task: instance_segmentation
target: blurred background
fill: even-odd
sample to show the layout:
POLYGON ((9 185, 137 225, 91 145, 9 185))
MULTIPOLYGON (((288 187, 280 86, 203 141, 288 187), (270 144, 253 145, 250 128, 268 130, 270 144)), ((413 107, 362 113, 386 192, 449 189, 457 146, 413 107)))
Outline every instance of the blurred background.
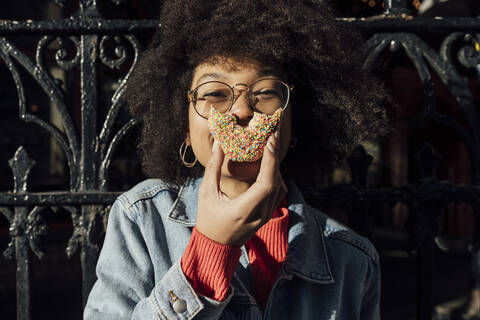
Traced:
MULTIPOLYGON (((381 141, 364 141, 361 146, 372 156, 364 188, 395 188, 419 184, 422 173, 418 165, 419 153, 427 142, 432 147, 419 157, 437 158, 435 172, 438 180, 462 186, 478 186, 473 173, 470 153, 457 131, 425 116, 425 87, 412 60, 392 43, 375 64, 373 71, 386 82, 397 105, 394 111, 394 130, 388 139, 381 141)), ((64 151, 52 134, 35 124, 23 121, 19 115, 19 98, 18 89, 9 64, 15 65, 25 93, 23 104, 27 112, 51 124, 63 132, 63 113, 21 61, 10 61, 0 54, 0 191, 6 195, 14 189, 14 178, 9 162, 20 145, 36 163, 32 168, 28 181, 29 192, 41 192, 77 190, 72 181, 64 151)), ((352 221, 352 213, 336 202, 323 199, 316 204, 327 213, 361 233, 370 237, 380 254, 382 267, 382 319, 418 319, 418 293, 423 271, 419 269, 415 229, 409 205, 395 200, 370 206, 368 222, 352 221)), ((432 287, 433 319, 480 319, 480 293, 477 289, 476 247, 478 224, 474 208, 469 201, 452 201, 447 203, 438 216, 432 252, 434 267, 431 271, 432 287)), ((82 105, 81 68, 78 62, 68 64, 76 59, 79 35, 62 35, 62 31, 51 32, 47 42, 41 30, 34 32, 16 31, 13 21, 53 21, 75 16, 81 7, 78 1, 17 0, 1 2, 0 10, 1 37, 23 54, 23 60, 42 65, 63 93, 63 101, 77 132, 82 128, 82 105)), ((44 255, 41 259, 36 255, 31 256, 31 319, 82 319, 82 274, 80 250, 72 250, 69 258, 65 251, 75 231, 71 213, 64 208, 47 208, 41 213, 47 230, 37 240, 44 255)), ((101 49, 104 56, 95 64, 96 78, 97 129, 101 129, 112 105, 112 98, 121 85, 121 81, 133 64, 137 48, 126 37, 102 37, 101 49)), ((114 150, 105 185, 97 185, 97 189, 120 192, 129 189, 144 178, 136 154, 138 131, 136 126, 126 133, 114 150)), ((404 2, 406 9, 397 11, 398 18, 408 20, 420 17, 477 18, 480 13, 480 0, 409 0, 404 2)), ((155 20, 162 6, 158 0, 97 0, 97 14, 106 20, 155 20)), ((472 130, 443 74, 438 74, 434 68, 430 68, 437 111, 468 130, 472 130)), ((8 259, 2 255, 0 259, 0 307, 2 319, 16 319, 17 310, 16 285, 16 263, 14 258, 8 259)), ((337 9, 339 18, 352 17, 372 22, 384 18, 385 2, 380 0, 340 0, 329 2, 337 9)), ((466 84, 478 113, 480 97, 480 58, 477 65, 467 66, 454 58, 453 63, 466 84)), ((313 187, 312 195, 323 187, 353 185, 351 165, 347 160, 313 187)), ((426 47, 437 53, 451 31, 439 28, 438 32, 415 32, 426 47)), ((480 46, 475 35, 466 26, 456 30, 466 35, 460 42, 452 44, 452 51, 458 50, 467 43, 471 46, 470 57, 479 56, 480 46)), ((0 213, 0 252, 6 250, 11 240, 10 221, 0 213)), ((130 120, 125 108, 120 108, 112 127, 115 133, 130 120)), ((148 42, 153 30, 146 28, 145 32, 135 33, 140 52, 148 42)), ((376 30, 367 28, 362 31, 366 42, 376 30)), ((91 240, 101 247, 102 238, 91 240)), ((2 43, 0 51, 7 52, 7 47, 2 43)), ((357 155, 357 159, 366 159, 364 154, 357 155)), ((478 33, 480 24, 477 20, 475 29, 478 33)), ((390 32, 396 31, 393 25, 390 32)))

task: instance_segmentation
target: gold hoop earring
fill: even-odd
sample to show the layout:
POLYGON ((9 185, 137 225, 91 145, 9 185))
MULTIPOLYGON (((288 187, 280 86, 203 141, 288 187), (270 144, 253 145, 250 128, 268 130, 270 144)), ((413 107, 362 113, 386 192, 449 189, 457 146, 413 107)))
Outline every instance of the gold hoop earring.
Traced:
POLYGON ((196 164, 197 160, 196 156, 194 162, 187 162, 185 159, 185 155, 188 148, 188 145, 184 142, 180 145, 179 153, 181 160, 183 163, 187 168, 191 168, 196 164))

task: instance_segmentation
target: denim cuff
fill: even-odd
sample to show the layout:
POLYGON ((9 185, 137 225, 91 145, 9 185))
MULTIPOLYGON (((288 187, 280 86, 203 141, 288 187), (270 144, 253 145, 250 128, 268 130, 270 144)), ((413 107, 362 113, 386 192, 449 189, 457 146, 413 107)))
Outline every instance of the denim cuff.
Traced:
POLYGON ((230 301, 234 293, 232 286, 229 294, 226 299, 220 302, 201 295, 196 293, 185 276, 181 268, 179 259, 156 285, 148 299, 158 319, 219 319, 226 306, 230 301), (174 299, 180 300, 175 311, 173 304, 174 299))

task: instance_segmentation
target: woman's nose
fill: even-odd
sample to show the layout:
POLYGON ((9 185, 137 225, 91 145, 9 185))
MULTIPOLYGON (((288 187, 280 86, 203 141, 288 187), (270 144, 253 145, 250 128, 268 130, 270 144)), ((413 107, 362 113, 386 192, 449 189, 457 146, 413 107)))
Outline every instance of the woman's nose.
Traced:
POLYGON ((253 116, 253 112, 252 108, 251 108, 245 91, 241 91, 234 101, 231 110, 231 114, 232 114, 237 118, 239 126, 240 125, 244 125, 244 126, 248 125, 248 123, 253 116))

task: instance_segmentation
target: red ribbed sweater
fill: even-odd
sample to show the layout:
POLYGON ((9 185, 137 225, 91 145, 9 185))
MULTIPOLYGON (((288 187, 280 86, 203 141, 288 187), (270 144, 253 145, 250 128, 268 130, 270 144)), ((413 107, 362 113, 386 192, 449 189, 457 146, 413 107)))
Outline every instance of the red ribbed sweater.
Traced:
MULTIPOLYGON (((181 261, 182 270, 196 292, 218 301, 224 300, 229 292, 230 282, 238 263, 242 251, 239 247, 221 244, 214 241, 202 234, 195 227, 181 261)), ((286 198, 275 211, 269 221, 263 226, 256 233, 245 245, 248 255, 254 280, 255 297, 260 306, 264 309, 270 292, 275 280, 286 257, 287 247, 287 236, 289 219, 286 198)))

